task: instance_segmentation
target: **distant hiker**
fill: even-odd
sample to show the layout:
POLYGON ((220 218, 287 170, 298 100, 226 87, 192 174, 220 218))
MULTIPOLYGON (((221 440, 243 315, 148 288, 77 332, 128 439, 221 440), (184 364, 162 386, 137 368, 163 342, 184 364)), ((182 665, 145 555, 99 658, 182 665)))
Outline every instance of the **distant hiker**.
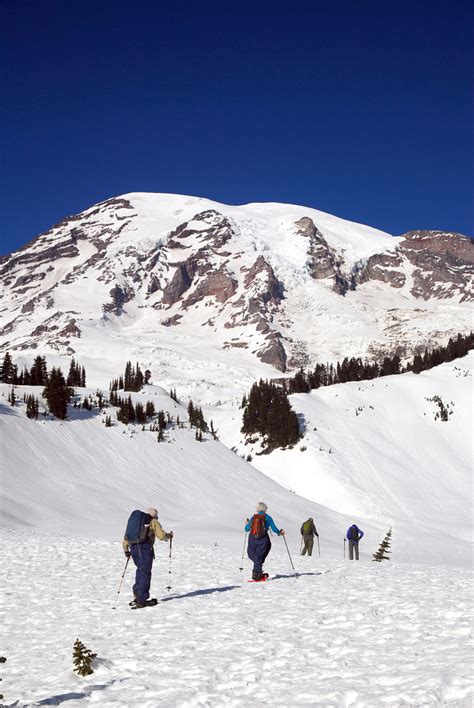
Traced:
POLYGON ((135 510, 130 516, 123 542, 123 548, 127 559, 131 556, 136 567, 135 583, 133 587, 134 600, 131 604, 136 608, 142 608, 146 606, 149 595, 154 554, 153 546, 156 538, 163 541, 173 538, 173 533, 164 531, 158 520, 158 511, 154 508, 148 508, 146 512, 135 510))
POLYGON ((300 530, 304 542, 304 546, 301 555, 305 555, 307 551, 309 557, 310 555, 311 557, 314 543, 314 536, 319 537, 317 530, 314 524, 313 518, 310 518, 303 523, 300 530))
POLYGON ((354 551, 355 553, 355 559, 359 561, 359 540, 364 536, 364 532, 359 529, 355 523, 347 529, 346 537, 349 543, 349 559, 353 561, 354 551))
POLYGON ((253 565, 252 579, 256 581, 266 580, 268 574, 263 572, 263 565, 271 548, 271 542, 268 533, 269 528, 278 535, 284 535, 284 529, 279 530, 276 526, 271 516, 266 513, 267 509, 267 505, 262 502, 258 502, 256 509, 257 513, 247 520, 244 531, 249 532, 248 546, 247 551, 249 558, 253 561, 253 565))

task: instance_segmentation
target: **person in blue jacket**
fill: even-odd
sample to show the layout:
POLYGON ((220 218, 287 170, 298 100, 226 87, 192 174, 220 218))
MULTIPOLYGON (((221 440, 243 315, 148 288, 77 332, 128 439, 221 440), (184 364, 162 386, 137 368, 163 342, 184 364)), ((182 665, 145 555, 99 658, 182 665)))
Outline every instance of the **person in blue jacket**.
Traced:
POLYGON ((354 559, 354 552, 355 554, 355 559, 359 561, 359 542, 362 538, 364 536, 364 532, 357 527, 358 526, 354 524, 347 529, 346 537, 349 543, 349 559, 352 560, 354 559))
POLYGON ((271 548, 271 542, 268 533, 268 528, 278 535, 284 535, 284 530, 277 528, 271 516, 266 513, 267 509, 267 505, 263 502, 258 502, 256 509, 257 513, 247 520, 244 531, 249 532, 248 546, 247 550, 249 558, 253 561, 253 565, 252 579, 256 581, 266 580, 268 574, 263 572, 263 565, 268 555, 271 548))

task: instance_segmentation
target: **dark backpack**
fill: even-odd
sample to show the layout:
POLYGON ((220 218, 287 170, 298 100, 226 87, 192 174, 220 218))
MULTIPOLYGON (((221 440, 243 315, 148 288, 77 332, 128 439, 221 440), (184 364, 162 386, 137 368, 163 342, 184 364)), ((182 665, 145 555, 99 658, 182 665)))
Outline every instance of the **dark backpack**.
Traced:
POLYGON ((149 528, 152 517, 148 514, 139 510, 135 510, 131 514, 128 521, 125 534, 125 538, 129 544, 142 543, 146 542, 149 538, 150 529, 149 528))
POLYGON ((267 530, 265 526, 265 514, 254 514, 251 521, 250 532, 251 536, 257 539, 260 539, 267 535, 267 530))
POLYGON ((303 523, 303 525, 302 530, 304 535, 308 535, 312 534, 313 528, 313 522, 311 521, 307 521, 303 523))
POLYGON ((359 539, 359 531, 357 527, 358 526, 352 526, 350 530, 350 540, 354 542, 358 541, 359 539))

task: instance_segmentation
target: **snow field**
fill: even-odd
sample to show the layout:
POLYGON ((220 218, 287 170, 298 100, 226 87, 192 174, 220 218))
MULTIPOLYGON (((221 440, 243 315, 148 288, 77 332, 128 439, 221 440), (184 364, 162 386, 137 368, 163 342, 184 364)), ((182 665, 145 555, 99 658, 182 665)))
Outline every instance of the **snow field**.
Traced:
MULTIPOLYGON (((240 554, 223 548, 173 543, 172 593, 163 590, 168 582, 168 544, 157 543, 151 594, 160 598, 159 606, 133 611, 128 608, 134 572, 128 570, 120 597, 116 594, 125 561, 119 544, 18 531, 1 531, 4 571, 2 593, 4 600, 0 654, 8 658, 2 670, 5 705, 66 705, 72 708, 92 704, 114 708, 169 708, 224 705, 239 708, 256 705, 376 708, 383 706, 470 706, 473 693, 471 678, 472 665, 470 571, 406 565, 293 557, 300 577, 294 578, 283 546, 277 538, 265 567, 275 579, 265 584, 243 583, 239 570, 240 554), (83 679, 72 672, 72 648, 76 637, 97 654, 94 674, 83 679)), ((249 577, 251 564, 246 558, 244 577, 249 577)))
POLYGON ((227 411, 214 414, 214 421, 221 432, 221 439, 240 453, 252 455, 252 465, 285 487, 326 507, 359 520, 361 527, 368 523, 385 530, 394 526, 394 558, 431 564, 441 563, 470 566, 472 559, 472 460, 473 399, 472 376, 474 357, 472 353, 462 358, 417 375, 406 374, 321 388, 308 394, 291 395, 292 406, 305 422, 306 436, 291 450, 277 450, 268 455, 257 455, 258 448, 243 443, 238 416, 233 420, 227 411), (453 410, 447 422, 433 419, 438 409, 432 398, 437 395, 453 410))

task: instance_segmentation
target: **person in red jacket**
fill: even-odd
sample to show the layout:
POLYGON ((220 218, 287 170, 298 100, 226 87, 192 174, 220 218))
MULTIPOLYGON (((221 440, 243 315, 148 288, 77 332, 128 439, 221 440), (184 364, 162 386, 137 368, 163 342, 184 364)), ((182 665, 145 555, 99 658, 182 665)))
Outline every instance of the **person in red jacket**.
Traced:
POLYGON ((284 535, 284 530, 277 528, 271 516, 266 513, 267 509, 267 505, 262 502, 258 502, 256 509, 257 513, 247 520, 245 527, 245 531, 249 532, 248 548, 247 550, 249 558, 253 561, 253 565, 252 579, 256 581, 266 580, 268 574, 263 572, 262 567, 271 548, 271 542, 268 533, 268 528, 278 535, 284 535))

